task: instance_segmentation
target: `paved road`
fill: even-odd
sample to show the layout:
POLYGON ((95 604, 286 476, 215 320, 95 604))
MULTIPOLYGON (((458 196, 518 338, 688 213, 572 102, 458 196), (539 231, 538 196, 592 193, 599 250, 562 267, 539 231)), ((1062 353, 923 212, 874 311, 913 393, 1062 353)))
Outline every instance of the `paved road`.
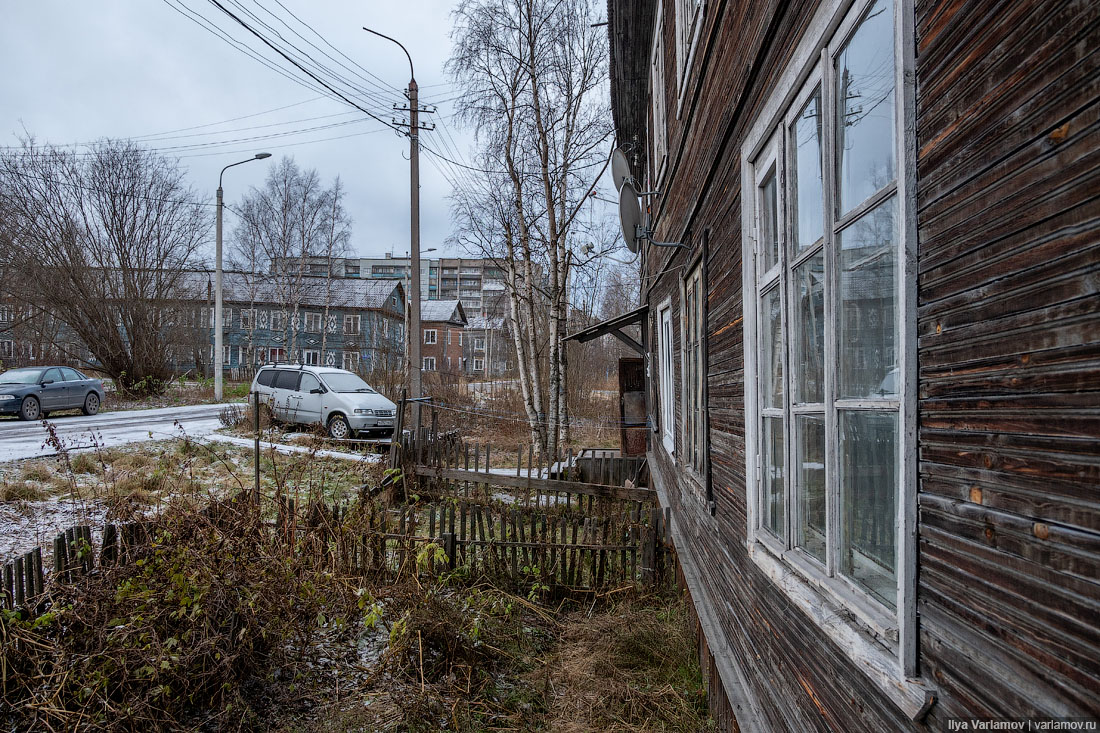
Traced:
MULTIPOLYGON (((217 404, 162 408, 143 410, 108 412, 93 416, 61 415, 48 419, 66 446, 72 449, 88 448, 97 445, 106 447, 128 443, 179 437, 182 429, 190 437, 205 436, 221 426, 217 416, 224 405, 217 404)), ((0 462, 56 454, 55 448, 46 444, 48 433, 42 422, 24 422, 14 418, 0 418, 0 462)))

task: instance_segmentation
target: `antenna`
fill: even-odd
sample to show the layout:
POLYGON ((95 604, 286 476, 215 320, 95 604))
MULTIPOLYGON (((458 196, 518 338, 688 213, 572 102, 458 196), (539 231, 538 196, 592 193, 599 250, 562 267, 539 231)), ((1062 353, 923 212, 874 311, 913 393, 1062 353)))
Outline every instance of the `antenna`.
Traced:
POLYGON ((623 238, 628 249, 633 253, 638 253, 641 240, 648 241, 651 245, 659 247, 688 248, 685 244, 674 242, 660 242, 652 240, 652 231, 642 224, 642 213, 638 194, 630 180, 625 180, 620 187, 619 215, 623 238))

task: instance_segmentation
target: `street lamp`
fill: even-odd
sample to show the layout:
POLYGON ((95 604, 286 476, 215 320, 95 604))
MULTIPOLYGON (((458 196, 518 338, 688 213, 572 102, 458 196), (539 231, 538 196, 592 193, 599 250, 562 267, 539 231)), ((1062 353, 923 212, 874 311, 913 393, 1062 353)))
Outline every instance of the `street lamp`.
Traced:
POLYGON ((216 271, 215 275, 214 352, 214 380, 215 400, 220 401, 223 397, 223 290, 222 218, 223 214, 223 193, 222 180, 224 173, 228 168, 246 163, 271 157, 271 153, 263 152, 257 154, 253 157, 224 167, 219 175, 219 181, 216 200, 216 271))
MULTIPOLYGON (((409 391, 414 398, 422 397, 421 390, 420 307, 420 272, 419 157, 419 116, 418 90, 411 56, 403 45, 395 39, 364 26, 363 30, 395 43, 405 54, 410 64, 410 79, 407 92, 409 100, 410 174, 410 253, 412 260, 410 290, 410 316, 406 331, 419 336, 411 341, 407 364, 409 368, 409 391)), ((413 402, 413 419, 419 426, 420 402, 413 402)))

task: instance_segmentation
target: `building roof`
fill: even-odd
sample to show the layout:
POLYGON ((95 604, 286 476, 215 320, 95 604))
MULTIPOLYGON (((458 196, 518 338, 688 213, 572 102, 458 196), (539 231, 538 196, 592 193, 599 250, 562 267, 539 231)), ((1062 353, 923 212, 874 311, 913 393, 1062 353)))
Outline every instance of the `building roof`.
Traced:
POLYGON ((503 329, 504 325, 504 318, 501 316, 475 316, 469 319, 466 326, 467 330, 489 330, 498 331, 503 329))
POLYGON ((610 91, 612 115, 620 146, 626 147, 635 177, 640 177, 646 156, 645 151, 648 138, 646 131, 648 108, 648 79, 650 55, 652 50, 656 11, 656 0, 608 0, 608 30, 610 46, 610 91))
POLYGON ((421 322, 444 322, 456 325, 466 325, 467 321, 464 308, 459 300, 454 299, 446 300, 421 300, 421 322))
MULTIPOLYGON (((228 303, 287 304, 296 301, 304 307, 329 307, 372 309, 381 309, 395 293, 401 303, 404 299, 404 291, 400 279, 349 279, 305 276, 297 280, 281 278, 265 273, 256 275, 239 272, 225 272, 223 278, 223 300, 228 303)), ((213 290, 214 273, 195 271, 184 274, 182 289, 185 297, 195 300, 206 300, 213 290)))

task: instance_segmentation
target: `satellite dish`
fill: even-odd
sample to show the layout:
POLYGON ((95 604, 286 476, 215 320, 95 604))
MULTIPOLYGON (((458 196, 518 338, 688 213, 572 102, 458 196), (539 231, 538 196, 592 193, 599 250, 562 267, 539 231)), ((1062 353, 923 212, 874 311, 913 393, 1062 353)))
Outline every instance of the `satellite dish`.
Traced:
POLYGON ((637 193, 630 181, 624 181, 620 187, 619 214, 623 237, 627 247, 632 253, 637 253, 639 249, 639 242, 638 229, 642 222, 642 213, 637 193))
POLYGON ((621 189, 624 183, 632 178, 629 162, 627 157, 621 148, 616 148, 613 153, 611 163, 612 174, 614 183, 617 190, 621 189))

